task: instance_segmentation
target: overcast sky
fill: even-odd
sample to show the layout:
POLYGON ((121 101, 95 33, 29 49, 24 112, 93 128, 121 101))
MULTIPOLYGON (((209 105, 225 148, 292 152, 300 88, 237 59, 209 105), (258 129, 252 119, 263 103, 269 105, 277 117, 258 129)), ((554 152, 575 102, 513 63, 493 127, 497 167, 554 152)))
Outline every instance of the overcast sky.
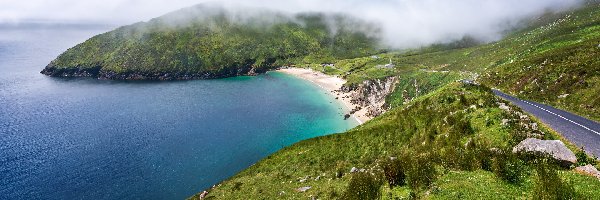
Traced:
POLYGON ((538 15, 546 11, 557 11, 571 8, 577 5, 582 0, 361 0, 224 0, 218 1, 210 0, 53 0, 0 0, 0 23, 17 23, 29 20, 74 21, 89 21, 122 25, 140 21, 145 21, 177 9, 205 2, 217 2, 227 7, 256 7, 293 13, 309 11, 336 12, 344 12, 366 20, 377 22, 383 27, 384 37, 389 44, 396 46, 405 46, 409 47, 456 39, 466 35, 471 35, 481 39, 490 40, 498 39, 503 31, 525 18, 538 15))

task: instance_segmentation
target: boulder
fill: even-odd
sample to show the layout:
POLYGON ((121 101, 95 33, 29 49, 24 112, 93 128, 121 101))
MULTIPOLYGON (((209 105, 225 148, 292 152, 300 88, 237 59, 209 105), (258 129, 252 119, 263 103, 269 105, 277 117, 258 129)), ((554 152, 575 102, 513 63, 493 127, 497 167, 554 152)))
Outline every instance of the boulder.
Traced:
POLYGON ((499 103, 499 108, 503 110, 510 111, 510 107, 506 106, 506 104, 504 103, 499 103))
POLYGON ((301 187, 295 190, 299 192, 304 192, 312 188, 309 186, 305 186, 307 187, 301 187))
POLYGON ((513 153, 524 153, 541 154, 545 154, 555 159, 561 163, 565 168, 573 164, 577 163, 577 159, 574 153, 565 146, 564 143, 559 140, 543 140, 532 138, 527 138, 521 142, 513 148, 513 153))
POLYGON ((206 191, 204 191, 200 194, 199 199, 203 199, 206 198, 209 193, 206 191))
POLYGON ((503 126, 507 126, 510 121, 509 119, 502 119, 501 125, 503 126))
POLYGON ((589 165, 582 166, 575 168, 575 171, 583 174, 592 176, 597 178, 600 179, 600 171, 598 171, 593 165, 587 164, 589 165))

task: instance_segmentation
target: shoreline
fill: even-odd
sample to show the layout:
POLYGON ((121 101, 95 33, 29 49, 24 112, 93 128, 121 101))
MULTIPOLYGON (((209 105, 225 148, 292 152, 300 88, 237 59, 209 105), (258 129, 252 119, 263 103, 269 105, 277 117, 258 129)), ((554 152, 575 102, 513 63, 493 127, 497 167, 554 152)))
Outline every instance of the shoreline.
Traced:
POLYGON ((338 77, 327 75, 323 73, 310 69, 300 68, 283 68, 274 71, 280 72, 291 75, 303 79, 312 83, 318 86, 324 90, 330 95, 334 97, 337 101, 347 109, 348 114, 361 125, 373 118, 366 116, 366 109, 361 109, 352 114, 350 112, 360 106, 359 105, 352 103, 350 98, 347 97, 352 96, 353 92, 343 92, 339 89, 346 83, 346 80, 338 77))

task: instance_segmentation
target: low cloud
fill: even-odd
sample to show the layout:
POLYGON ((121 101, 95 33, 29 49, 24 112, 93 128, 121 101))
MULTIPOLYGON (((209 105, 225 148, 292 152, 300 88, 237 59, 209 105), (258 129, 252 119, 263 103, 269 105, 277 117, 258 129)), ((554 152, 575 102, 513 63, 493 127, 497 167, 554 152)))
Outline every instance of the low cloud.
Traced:
POLYGON ((435 43, 447 42, 469 36, 485 41, 492 41, 501 38, 503 32, 516 26, 524 19, 530 18, 548 12, 554 12, 570 9, 580 4, 583 0, 456 0, 452 1, 444 0, 333 0, 235 0, 212 1, 198 0, 107 0, 97 1, 65 0, 1 0, 0 5, 0 22, 18 23, 27 20, 102 22, 122 25, 140 21, 145 21, 177 9, 201 3, 209 2, 221 5, 227 9, 233 9, 243 13, 245 8, 260 8, 292 14, 303 12, 344 13, 377 24, 381 27, 385 44, 398 48, 404 48, 415 47, 435 43))

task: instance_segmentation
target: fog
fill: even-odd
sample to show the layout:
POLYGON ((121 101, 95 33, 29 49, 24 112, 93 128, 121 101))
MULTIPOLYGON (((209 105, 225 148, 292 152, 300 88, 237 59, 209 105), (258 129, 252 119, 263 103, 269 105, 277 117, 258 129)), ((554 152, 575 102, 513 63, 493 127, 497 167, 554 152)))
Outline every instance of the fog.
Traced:
POLYGON ((20 23, 30 21, 79 22, 105 23, 123 25, 141 21, 145 21, 178 9, 201 3, 208 3, 221 5, 226 9, 244 12, 245 8, 262 9, 292 14, 302 12, 344 13, 381 26, 383 43, 396 48, 405 48, 416 47, 429 44, 453 41, 468 36, 484 41, 492 41, 502 38, 502 33, 519 25, 522 20, 531 18, 547 12, 555 12, 572 8, 582 3, 582 0, 428 0, 323 0, 224 0, 220 1, 196 0, 111 0, 93 1, 71 0, 1 0, 0 5, 0 23, 20 23))

